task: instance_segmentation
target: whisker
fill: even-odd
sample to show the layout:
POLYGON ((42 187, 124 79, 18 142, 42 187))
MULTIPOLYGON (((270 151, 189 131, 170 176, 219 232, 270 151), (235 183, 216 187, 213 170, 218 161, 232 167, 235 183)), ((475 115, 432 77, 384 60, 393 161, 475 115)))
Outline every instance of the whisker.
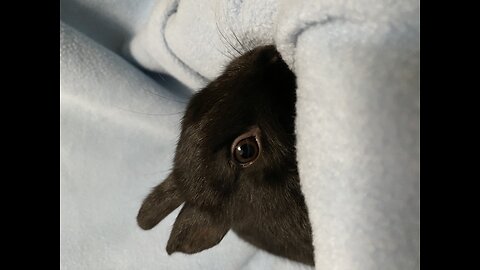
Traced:
POLYGON ((115 107, 120 110, 128 112, 134 113, 151 116, 169 116, 181 114, 184 112, 166 113, 149 113, 136 111, 124 108, 114 105, 111 106, 115 107))
POLYGON ((171 101, 172 101, 183 104, 187 104, 189 102, 182 100, 175 99, 173 98, 169 98, 165 96, 159 94, 146 89, 143 89, 144 91, 156 96, 157 96, 166 100, 171 101))
POLYGON ((157 171, 145 173, 143 174, 146 176, 154 175, 163 174, 170 172, 173 169, 167 169, 165 170, 157 171))
POLYGON ((244 45, 239 39, 235 33, 231 28, 229 28, 230 32, 231 32, 238 43, 242 48, 244 50, 243 54, 244 53, 248 52, 247 48, 244 45))
POLYGON ((235 57, 231 54, 227 55, 227 54, 216 47, 214 48, 221 54, 230 60, 230 61, 234 59, 235 57))
MULTIPOLYGON (((229 54, 232 54, 227 45, 227 43, 230 47, 230 48, 234 50, 238 55, 234 55, 233 53, 233 58, 235 58, 241 56, 242 54, 231 42, 230 40, 220 28, 219 24, 218 15, 218 10, 216 10, 214 11, 215 17, 215 22, 217 31, 220 35, 220 40, 226 49, 229 54)), ((223 18, 226 18, 228 16, 223 16, 223 18)))
MULTIPOLYGON (((223 42, 225 42, 229 45, 230 45, 231 48, 238 53, 238 56, 241 56, 241 52, 231 44, 223 32, 221 31, 217 21, 216 22, 216 26, 217 30, 219 33, 222 38, 223 36, 223 41, 221 42, 225 45, 227 45, 223 42)), ((226 48, 227 50, 228 52, 228 48, 226 48)))
POLYGON ((168 82, 167 81, 164 76, 160 73, 157 73, 157 74, 164 82, 168 82))

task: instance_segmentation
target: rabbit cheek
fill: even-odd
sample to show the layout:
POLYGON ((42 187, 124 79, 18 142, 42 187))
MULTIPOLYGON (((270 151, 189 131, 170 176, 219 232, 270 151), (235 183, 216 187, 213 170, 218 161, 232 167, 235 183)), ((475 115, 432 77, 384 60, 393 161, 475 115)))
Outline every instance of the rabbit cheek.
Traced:
POLYGON ((197 130, 186 129, 178 150, 176 154, 175 167, 173 172, 180 188, 187 202, 202 207, 216 207, 223 204, 228 198, 235 188, 236 172, 229 163, 229 153, 228 149, 222 149, 215 152, 206 144, 201 140, 197 138, 200 132, 194 132, 197 130))

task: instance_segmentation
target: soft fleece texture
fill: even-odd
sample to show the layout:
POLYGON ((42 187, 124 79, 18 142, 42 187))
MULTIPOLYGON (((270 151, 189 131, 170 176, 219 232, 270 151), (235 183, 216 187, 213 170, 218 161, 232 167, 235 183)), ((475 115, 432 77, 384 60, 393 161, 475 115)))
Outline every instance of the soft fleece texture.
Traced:
MULTIPOLYGON (((313 229, 316 269, 419 269, 419 2, 414 0, 398 1, 365 0, 353 1, 278 1, 160 0, 133 16, 131 31, 123 33, 122 40, 134 37, 124 48, 125 56, 147 69, 170 74, 196 91, 218 75, 234 50, 227 45, 227 41, 239 48, 233 33, 244 43, 255 45, 274 43, 297 76, 297 144, 300 175, 313 229), (148 18, 137 15, 151 13, 148 18)), ((231 233, 216 247, 193 256, 177 255, 168 258, 163 249, 176 212, 149 233, 136 229, 133 218, 146 191, 166 174, 148 175, 147 173, 169 169, 180 115, 150 117, 121 110, 118 106, 132 110, 159 113, 177 112, 183 108, 180 104, 152 95, 151 91, 177 98, 175 89, 164 89, 129 64, 61 23, 62 165, 62 266, 66 269, 295 269, 304 267, 251 248, 231 233)), ((99 42, 113 51, 118 51, 118 46, 99 42)), ((86 27, 83 31, 95 39, 96 35, 86 27)), ((121 7, 127 1, 111 1, 121 7)), ((81 21, 71 20, 71 24, 82 25, 81 21)))
POLYGON ((243 43, 263 44, 268 43, 276 44, 284 59, 296 73, 298 86, 297 119, 296 125, 299 169, 313 227, 316 267, 322 269, 419 269, 419 4, 417 0, 296 1, 218 1, 172 0, 158 2, 147 24, 128 46, 129 52, 139 63, 153 70, 162 70, 172 74, 194 89, 198 89, 218 75, 228 59, 230 49, 225 40, 238 47, 237 38, 243 43))
POLYGON ((143 231, 136 225, 136 215, 143 199, 153 187, 166 177, 171 166, 176 140, 180 131, 179 124, 186 102, 184 91, 164 87, 118 56, 61 21, 60 26, 60 83, 61 129, 60 154, 61 158, 60 191, 60 223, 61 269, 100 269, 135 269, 146 270, 169 269, 174 270, 211 269, 215 270, 234 269, 252 270, 257 269, 309 269, 309 267, 274 256, 250 246, 230 231, 218 246, 193 256, 178 253, 168 256, 165 249, 171 228, 180 208, 175 211, 151 231, 143 231))

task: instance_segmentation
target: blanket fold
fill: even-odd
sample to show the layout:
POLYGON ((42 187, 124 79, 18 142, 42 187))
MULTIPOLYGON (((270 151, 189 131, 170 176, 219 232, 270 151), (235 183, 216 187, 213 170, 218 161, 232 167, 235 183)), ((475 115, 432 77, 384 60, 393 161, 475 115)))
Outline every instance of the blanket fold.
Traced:
POLYGON ((181 115, 186 101, 179 91, 161 86, 115 53, 123 45, 124 57, 153 72, 169 74, 196 92, 217 76, 232 58, 255 46, 274 44, 297 77, 297 156, 301 182, 313 228, 316 269, 396 269, 419 269, 419 106, 419 2, 415 0, 396 1, 392 0, 204 0, 144 0, 133 8, 130 0, 62 0, 64 19, 77 30, 62 22, 60 26, 61 154, 61 267, 68 269, 309 269, 309 267, 274 256, 248 245, 231 232, 227 234, 220 245, 193 256, 178 254, 167 256, 164 248, 177 210, 150 232, 141 231, 135 223, 136 212, 148 190, 167 174, 171 164, 181 115), (87 18, 96 18, 96 22, 108 22, 107 26, 96 25, 87 18), (91 10, 90 16, 84 16, 80 10, 91 10), (117 44, 131 35, 131 40, 123 44, 117 44), (109 28, 117 31, 103 36, 109 28), (116 29, 116 21, 125 30, 116 29))
POLYGON ((301 179, 313 226, 317 269, 419 269, 419 2, 415 0, 400 1, 386 0, 336 1, 264 1, 244 0, 218 1, 171 0, 158 2, 145 28, 128 44, 127 51, 137 61, 152 70, 171 74, 196 91, 218 75, 231 58, 249 48, 266 44, 275 44, 287 63, 297 76, 297 111, 298 161, 301 179))

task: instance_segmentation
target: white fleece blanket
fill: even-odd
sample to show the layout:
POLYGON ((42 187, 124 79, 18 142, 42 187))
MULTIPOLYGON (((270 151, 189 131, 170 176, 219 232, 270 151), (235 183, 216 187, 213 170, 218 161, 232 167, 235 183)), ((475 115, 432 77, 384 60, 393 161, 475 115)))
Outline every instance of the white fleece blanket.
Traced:
MULTIPOLYGON (((149 8, 150 16, 141 23, 138 16, 131 33, 135 37, 123 48, 127 58, 150 70, 170 74, 194 90, 199 89, 218 75, 235 51, 228 43, 239 50, 237 39, 249 46, 274 43, 297 76, 297 144, 300 175, 313 229, 316 269, 419 269, 419 2, 414 0, 397 1, 375 0, 341 1, 161 0, 149 8)), ((66 269, 296 269, 305 267, 256 250, 231 233, 216 247, 193 256, 178 254, 168 257, 164 249, 176 211, 152 231, 144 232, 136 228, 134 218, 145 192, 164 177, 171 161, 180 115, 148 115, 131 112, 138 111, 159 114, 168 114, 183 110, 183 105, 171 100, 180 99, 174 89, 163 88, 117 56, 61 23, 61 166, 61 265, 66 269)))

